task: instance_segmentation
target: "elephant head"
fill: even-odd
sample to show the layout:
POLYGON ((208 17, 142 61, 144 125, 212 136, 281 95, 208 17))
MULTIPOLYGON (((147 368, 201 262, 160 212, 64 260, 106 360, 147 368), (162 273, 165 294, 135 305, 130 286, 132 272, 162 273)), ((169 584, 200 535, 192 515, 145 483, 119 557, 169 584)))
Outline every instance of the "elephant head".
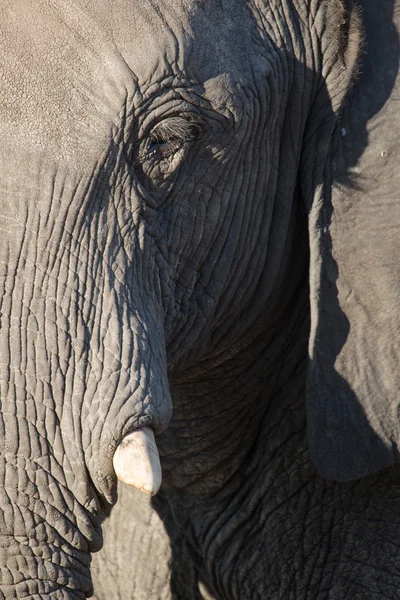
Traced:
MULTIPOLYGON (((334 258, 346 249, 331 252, 329 211, 332 140, 343 103, 357 71, 360 42, 358 16, 351 3, 343 0, 194 2, 187 0, 101 2, 89 0, 29 2, 3 3, 0 30, 0 468, 0 598, 83 598, 91 593, 90 554, 101 546, 100 518, 115 500, 116 476, 152 494, 159 488, 161 476, 155 438, 167 428, 174 410, 169 383, 186 370, 198 380, 207 368, 248 346, 265 330, 272 340, 296 302, 308 307, 305 291, 308 267, 306 209, 310 215, 312 314, 312 361, 309 398, 311 445, 317 455, 326 438, 320 439, 318 398, 321 390, 356 407, 346 386, 331 377, 332 354, 321 349, 320 336, 333 337, 332 351, 340 345, 331 329, 331 316, 346 319, 336 308, 334 258)), ((341 479, 389 464, 385 451, 377 458, 340 469, 330 455, 322 459, 321 471, 341 479)), ((358 408, 351 409, 354 421, 366 434, 358 408)), ((340 293, 339 303, 352 297, 350 283, 340 293)))

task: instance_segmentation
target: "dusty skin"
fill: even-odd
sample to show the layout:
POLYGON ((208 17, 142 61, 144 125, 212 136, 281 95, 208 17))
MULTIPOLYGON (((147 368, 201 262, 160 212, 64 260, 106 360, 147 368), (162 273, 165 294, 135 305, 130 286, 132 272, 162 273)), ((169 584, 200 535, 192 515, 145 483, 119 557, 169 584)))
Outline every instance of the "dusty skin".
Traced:
POLYGON ((82 600, 94 595, 101 600, 400 600, 400 409, 400 119, 399 48, 400 0, 30 0, 0 0, 0 600, 82 600))

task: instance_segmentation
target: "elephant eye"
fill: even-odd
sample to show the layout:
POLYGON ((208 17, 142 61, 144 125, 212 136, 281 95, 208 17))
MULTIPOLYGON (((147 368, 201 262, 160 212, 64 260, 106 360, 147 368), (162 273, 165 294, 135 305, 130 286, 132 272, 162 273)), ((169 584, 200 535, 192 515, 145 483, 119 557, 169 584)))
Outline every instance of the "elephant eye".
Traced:
POLYGON ((170 139, 155 139, 151 141, 149 146, 147 150, 141 157, 142 161, 153 159, 157 159, 162 160, 167 158, 172 155, 182 147, 183 143, 182 139, 176 138, 170 139))
POLYGON ((169 159, 171 163, 176 155, 182 155, 189 144, 194 138, 198 129, 198 125, 190 117, 186 118, 180 117, 172 117, 162 121, 155 126, 150 133, 145 143, 145 146, 139 156, 139 162, 143 165, 148 162, 155 163, 169 159))

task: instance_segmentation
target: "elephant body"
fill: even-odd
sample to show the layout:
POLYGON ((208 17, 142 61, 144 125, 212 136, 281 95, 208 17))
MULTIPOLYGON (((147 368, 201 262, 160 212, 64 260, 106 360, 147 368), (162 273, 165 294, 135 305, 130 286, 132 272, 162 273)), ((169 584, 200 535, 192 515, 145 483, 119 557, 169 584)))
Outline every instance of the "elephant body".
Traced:
POLYGON ((399 129, 398 84, 400 11, 398 0, 272 0, 219 0, 213 3, 189 0, 57 0, 3 0, 0 40, 0 599, 82 599, 95 593, 97 600, 265 600, 380 600, 400 597, 398 537, 400 532, 398 314, 400 279, 399 129), (118 451, 126 459, 129 483, 140 488, 135 475, 161 462, 163 480, 159 493, 150 499, 116 481, 118 451), (159 455, 142 464, 127 441, 137 433, 155 436, 159 455))

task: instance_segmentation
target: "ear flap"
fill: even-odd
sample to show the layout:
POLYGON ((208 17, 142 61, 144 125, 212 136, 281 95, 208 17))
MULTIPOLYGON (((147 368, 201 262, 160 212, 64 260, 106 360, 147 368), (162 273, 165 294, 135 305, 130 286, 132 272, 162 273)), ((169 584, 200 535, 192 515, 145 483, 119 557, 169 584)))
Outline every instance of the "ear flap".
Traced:
POLYGON ((326 83, 317 96, 309 124, 310 135, 306 138, 302 170, 302 188, 304 196, 309 199, 311 317, 310 352, 307 404, 309 442, 312 459, 319 472, 328 479, 351 480, 384 468, 399 460, 400 428, 400 171, 398 161, 400 154, 400 137, 398 129, 400 110, 394 98, 400 96, 400 89, 393 89, 398 72, 399 46, 390 8, 393 0, 382 3, 366 3, 363 16, 368 46, 363 62, 362 74, 357 80, 339 125, 337 115, 357 64, 357 53, 353 49, 360 39, 359 28, 354 11, 348 11, 337 42, 344 52, 337 52, 337 65, 331 64, 323 79, 326 83))

